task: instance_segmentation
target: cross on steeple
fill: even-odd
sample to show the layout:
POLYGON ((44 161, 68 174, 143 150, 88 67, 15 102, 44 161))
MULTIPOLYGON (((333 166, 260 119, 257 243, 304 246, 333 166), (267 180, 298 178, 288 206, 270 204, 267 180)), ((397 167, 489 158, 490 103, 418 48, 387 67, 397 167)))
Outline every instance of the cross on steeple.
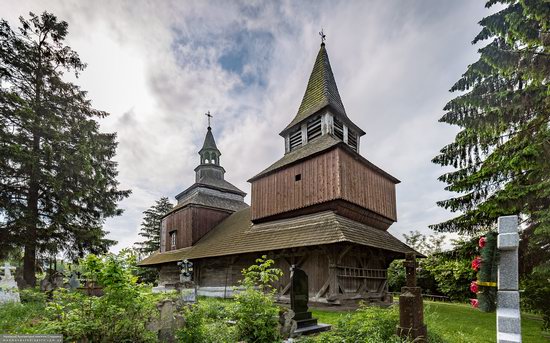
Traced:
POLYGON ((323 28, 319 33, 319 34, 321 37, 322 44, 324 44, 324 43, 326 39, 326 35, 324 33, 323 28))
POLYGON ((208 118, 208 128, 212 127, 211 126, 211 118, 213 117, 210 113, 210 111, 209 111, 206 113, 205 114, 208 118))

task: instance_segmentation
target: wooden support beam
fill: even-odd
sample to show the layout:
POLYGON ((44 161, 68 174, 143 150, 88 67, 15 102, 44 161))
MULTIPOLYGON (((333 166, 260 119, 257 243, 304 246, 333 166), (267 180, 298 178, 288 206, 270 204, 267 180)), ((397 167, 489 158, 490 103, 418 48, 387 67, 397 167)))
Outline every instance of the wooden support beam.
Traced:
POLYGON ((321 288, 314 297, 319 298, 323 296, 324 296, 328 289, 330 285, 330 276, 325 282, 321 288))
MULTIPOLYGON (((297 268, 301 267, 303 263, 307 260, 308 256, 306 255, 302 255, 295 265, 296 265, 297 268)), ((281 292, 281 295, 283 295, 287 293, 290 289, 291 285, 291 282, 289 282, 283 289, 281 292)), ((291 257, 294 259, 294 256, 291 257)), ((289 263, 291 266, 293 265, 289 263)))
POLYGON ((345 256, 351 249, 352 247, 351 245, 347 245, 340 253, 338 256, 336 265, 337 264, 341 264, 342 260, 345 256))

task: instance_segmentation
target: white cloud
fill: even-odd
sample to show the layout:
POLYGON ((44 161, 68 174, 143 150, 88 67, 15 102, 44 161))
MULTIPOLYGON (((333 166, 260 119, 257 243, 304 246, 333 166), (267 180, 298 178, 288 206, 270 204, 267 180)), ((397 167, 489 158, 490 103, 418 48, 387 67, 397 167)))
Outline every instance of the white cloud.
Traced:
POLYGON ((198 150, 205 133, 205 111, 210 110, 214 115, 213 126, 228 180, 247 192, 250 188, 246 180, 283 155, 283 139, 277 135, 295 115, 305 88, 319 44, 318 32, 322 26, 326 33, 329 56, 348 115, 368 133, 362 141, 362 154, 401 180, 398 190, 399 221, 390 229, 397 237, 410 230, 427 231, 427 225, 449 218, 449 214, 435 206, 435 202, 448 196, 436 178, 443 171, 430 161, 440 148, 453 139, 454 129, 437 123, 444 105, 452 96, 446 91, 476 57, 475 50, 469 43, 478 30, 477 21, 487 14, 480 1, 422 1, 416 2, 384 1, 300 2, 289 1, 262 3, 211 1, 180 2, 112 1, 77 2, 72 1, 24 1, 3 3, 3 16, 14 24, 18 15, 49 10, 69 23, 69 43, 89 66, 77 82, 87 91, 95 107, 112 113, 102 124, 102 130, 118 132, 118 157, 121 187, 133 189, 132 195, 120 204, 127 211, 120 217, 108 220, 109 237, 118 241, 117 250, 136 241, 142 212, 162 195, 173 196, 193 183, 198 150), (220 58, 236 51, 243 64, 241 75, 223 68, 220 58))

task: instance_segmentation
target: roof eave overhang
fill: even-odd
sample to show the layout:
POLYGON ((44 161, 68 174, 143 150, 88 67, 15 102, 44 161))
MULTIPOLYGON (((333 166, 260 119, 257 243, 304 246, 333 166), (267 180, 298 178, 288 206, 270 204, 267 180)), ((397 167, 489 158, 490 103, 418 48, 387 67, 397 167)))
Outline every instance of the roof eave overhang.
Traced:
POLYGON ((178 200, 184 195, 192 190, 196 188, 201 187, 207 188, 220 191, 223 192, 235 194, 243 196, 243 197, 247 195, 247 193, 243 191, 238 191, 224 188, 218 187, 208 184, 206 184, 198 182, 199 183, 195 183, 174 197, 178 200))
POLYGON ((334 114, 338 115, 345 123, 361 136, 365 135, 364 131, 349 119, 349 118, 346 114, 339 110, 334 106, 329 103, 325 103, 309 111, 308 111, 304 118, 298 121, 293 120, 288 126, 279 133, 280 136, 285 137, 288 132, 293 128, 300 125, 311 117, 316 115, 323 111, 327 110, 334 114))

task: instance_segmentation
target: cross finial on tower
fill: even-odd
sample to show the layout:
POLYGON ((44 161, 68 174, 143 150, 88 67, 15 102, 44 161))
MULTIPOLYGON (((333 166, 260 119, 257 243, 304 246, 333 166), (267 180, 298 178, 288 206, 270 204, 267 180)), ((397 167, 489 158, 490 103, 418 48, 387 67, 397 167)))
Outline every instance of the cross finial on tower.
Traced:
POLYGON ((321 39, 322 43, 321 43, 323 46, 326 39, 326 35, 324 33, 323 28, 319 33, 320 37, 321 35, 321 39))
POLYGON ((211 116, 210 111, 209 111, 206 113, 205 114, 208 118, 208 128, 212 127, 211 126, 211 122, 212 114, 211 116))

